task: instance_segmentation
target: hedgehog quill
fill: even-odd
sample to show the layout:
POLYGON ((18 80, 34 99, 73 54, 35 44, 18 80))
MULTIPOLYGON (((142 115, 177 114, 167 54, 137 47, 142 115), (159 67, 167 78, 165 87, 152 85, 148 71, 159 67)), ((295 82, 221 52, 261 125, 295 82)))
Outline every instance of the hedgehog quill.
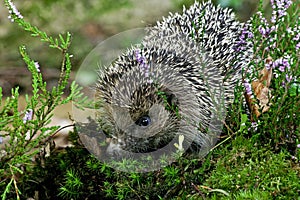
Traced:
POLYGON ((109 144, 107 149, 108 155, 119 156, 126 152, 133 153, 146 153, 153 152, 166 147, 174 147, 174 143, 178 140, 179 135, 184 135, 184 148, 199 152, 213 147, 218 133, 222 128, 221 118, 225 116, 226 109, 232 100, 234 93, 234 88, 238 80, 241 80, 241 71, 250 61, 252 54, 251 44, 246 43, 240 48, 240 37, 244 24, 237 21, 234 14, 230 9, 214 6, 210 1, 202 4, 195 2, 189 9, 183 8, 183 14, 172 14, 157 23, 154 27, 147 29, 147 33, 140 44, 129 49, 115 60, 112 64, 100 69, 99 78, 96 89, 97 99, 101 105, 97 115, 97 120, 101 129, 109 139, 109 144))

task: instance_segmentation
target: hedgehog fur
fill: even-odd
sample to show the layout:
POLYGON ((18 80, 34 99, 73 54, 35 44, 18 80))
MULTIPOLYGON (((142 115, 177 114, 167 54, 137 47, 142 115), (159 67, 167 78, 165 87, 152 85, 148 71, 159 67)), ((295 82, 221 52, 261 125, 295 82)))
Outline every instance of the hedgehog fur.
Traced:
POLYGON ((99 80, 97 86, 97 98, 101 105, 98 115, 99 126, 111 138, 108 150, 110 154, 118 155, 122 151, 127 151, 137 153, 151 152, 164 147, 180 135, 184 135, 186 143, 199 147, 211 147, 215 141, 215 132, 221 124, 211 122, 217 111, 216 105, 223 105, 223 111, 233 99, 233 91, 236 84, 241 78, 241 70, 249 63, 252 53, 250 44, 245 45, 242 51, 237 50, 240 35, 243 29, 244 24, 236 21, 235 16, 230 9, 214 6, 210 1, 202 4, 195 2, 189 9, 183 8, 183 14, 172 13, 154 26, 148 29, 146 35, 140 45, 132 47, 116 59, 112 64, 101 69, 99 73, 99 80))

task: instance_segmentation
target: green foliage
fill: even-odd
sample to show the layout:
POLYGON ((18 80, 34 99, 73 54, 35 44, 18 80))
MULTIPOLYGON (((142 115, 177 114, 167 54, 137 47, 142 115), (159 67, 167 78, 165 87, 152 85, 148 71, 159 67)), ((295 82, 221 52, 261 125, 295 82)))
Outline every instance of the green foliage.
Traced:
POLYGON ((296 198, 300 190, 298 182, 299 178, 299 174, 296 169, 293 162, 287 158, 287 153, 283 151, 276 155, 272 152, 269 144, 260 147, 255 141, 250 141, 242 136, 236 138, 231 142, 225 142, 211 153, 204 159, 192 159, 188 156, 182 158, 171 165, 163 169, 156 172, 140 173, 130 173, 118 172, 102 163, 88 153, 85 149, 79 148, 69 148, 63 153, 54 154, 46 160, 45 166, 36 166, 35 173, 22 183, 26 185, 30 184, 31 191, 37 190, 40 191, 40 198, 46 198, 46 194, 51 196, 55 196, 68 185, 66 171, 70 170, 76 174, 76 178, 85 186, 75 191, 78 196, 73 196, 73 198, 81 199, 84 198, 93 199, 101 196, 104 199, 157 199, 161 196, 161 199, 181 198, 186 199, 201 199, 203 195, 208 199, 234 199, 251 198, 266 199, 266 197, 280 199, 285 197, 296 198), (41 185, 45 187, 42 189, 37 187, 41 185), (33 185, 30 180, 35 180, 33 185), (55 188, 52 187, 55 182, 55 188))
MULTIPOLYGON (((48 91, 43 76, 39 71, 37 62, 31 59, 25 46, 21 46, 19 50, 24 61, 32 75, 32 95, 26 95, 26 110, 20 111, 18 106, 19 88, 12 89, 12 95, 0 103, 0 139, 8 139, 6 145, 0 153, 0 190, 2 199, 26 199, 38 195, 38 199, 100 199, 157 199, 297 199, 300 195, 300 164, 300 132, 299 128, 300 92, 299 48, 296 48, 300 41, 295 39, 297 32, 291 32, 294 28, 299 31, 299 10, 295 3, 286 14, 273 23, 277 26, 277 30, 265 35, 262 28, 270 27, 264 19, 263 14, 255 14, 251 20, 251 27, 247 30, 253 32, 253 38, 247 38, 253 42, 255 55, 249 70, 245 70, 244 79, 253 80, 259 78, 259 71, 265 67, 269 58, 274 62, 283 58, 287 59, 289 66, 282 70, 278 66, 274 66, 270 89, 272 96, 270 100, 270 109, 258 118, 243 105, 245 88, 240 84, 235 90, 235 99, 228 113, 223 134, 218 145, 203 159, 195 158, 188 153, 170 165, 154 172, 142 173, 129 173, 119 172, 93 157, 81 144, 76 129, 69 134, 74 147, 61 150, 52 150, 51 155, 47 157, 38 155, 39 151, 61 127, 55 126, 51 127, 47 126, 51 120, 53 108, 75 99, 81 108, 86 101, 75 82, 71 84, 70 95, 66 97, 62 96, 66 91, 71 69, 71 55, 69 51, 71 37, 69 33, 55 37, 49 36, 38 28, 23 20, 18 13, 12 13, 12 19, 34 37, 38 37, 51 48, 58 50, 62 54, 61 73, 57 86, 48 91), (251 69, 253 73, 247 73, 251 69), (34 164, 31 158, 35 158, 34 164)), ((132 163, 125 161, 119 164, 125 167, 130 167, 132 163)), ((9 0, 5 0, 7 6, 13 12, 12 6, 9 0)), ((50 5, 59 1, 43 1, 50 5)), ((165 94, 161 93, 162 98, 168 103, 165 94)), ((176 110, 173 105, 168 104, 170 110, 176 110)), ((0 88, 0 96, 2 100, 2 89, 0 88)))
MULTIPOLYGON (((251 80, 260 78, 259 72, 264 68, 271 68, 273 74, 270 87, 271 96, 269 101, 270 109, 258 119, 256 119, 258 125, 257 130, 254 134, 260 134, 262 141, 268 140, 272 143, 274 147, 284 146, 288 149, 290 145, 296 146, 296 139, 300 137, 300 117, 299 113, 300 107, 300 97, 299 93, 300 83, 300 77, 299 58, 300 54, 299 45, 299 32, 300 28, 299 13, 299 8, 296 7, 297 3, 293 3, 290 7, 286 14, 281 17, 280 8, 275 7, 269 23, 265 17, 262 9, 254 15, 251 21, 252 29, 254 36, 253 40, 255 56, 245 76, 251 80), (250 73, 251 70, 255 73, 250 73)), ((252 118, 256 118, 252 112, 252 118)))
MULTIPOLYGON (((19 92, 18 88, 13 88, 11 97, 7 97, 0 109, 0 134, 1 140, 8 140, 1 152, 0 163, 0 169, 2 173, 0 175, 1 180, 0 187, 2 192, 1 195, 2 199, 6 199, 7 195, 13 190, 12 183, 13 182, 17 199, 19 199, 20 191, 17 185, 17 177, 20 176, 19 180, 23 180, 21 175, 26 171, 26 173, 30 172, 32 167, 32 159, 38 154, 40 149, 53 135, 57 133, 59 126, 48 126, 53 115, 52 112, 57 106, 65 104, 69 102, 73 99, 79 99, 83 104, 81 96, 80 89, 75 83, 71 84, 69 96, 63 100, 62 96, 66 90, 70 75, 71 69, 71 56, 68 51, 71 39, 71 34, 67 33, 65 37, 61 35, 56 38, 49 36, 44 32, 39 30, 38 28, 23 20, 22 16, 16 9, 12 1, 6 0, 5 4, 11 12, 11 20, 20 26, 34 37, 39 37, 42 42, 48 43, 50 48, 57 49, 62 53, 63 57, 61 65, 61 71, 58 84, 50 90, 45 89, 47 84, 43 79, 42 73, 40 73, 39 64, 30 58, 24 45, 19 48, 20 53, 28 69, 32 75, 32 95, 25 95, 26 107, 24 111, 19 111, 19 92)), ((2 97, 2 92, 0 96, 2 97)))
POLYGON ((83 185, 83 184, 80 179, 80 178, 76 172, 72 169, 68 169, 66 173, 65 178, 64 185, 59 188, 60 191, 58 195, 64 199, 77 199, 80 195, 80 190, 82 189, 83 185))
POLYGON ((291 170, 293 163, 286 158, 287 156, 286 152, 282 151, 278 154, 274 154, 270 149, 270 145, 265 145, 264 147, 258 146, 254 141, 250 141, 240 136, 233 142, 234 149, 222 149, 222 155, 227 155, 223 157, 219 157, 215 169, 208 175, 204 185, 215 188, 221 188, 224 190, 241 197, 247 195, 251 197, 252 193, 256 193, 255 196, 262 195, 259 199, 264 199, 263 196, 276 197, 276 199, 287 197, 294 199, 298 197, 300 189, 299 183, 299 175, 296 170, 291 170), (268 196, 266 192, 266 191, 268 191, 268 196))
POLYGON ((166 93, 166 92, 158 90, 157 93, 157 94, 163 101, 164 105, 166 109, 167 110, 171 112, 175 113, 176 117, 180 118, 181 117, 179 113, 179 109, 177 105, 173 102, 171 102, 175 100, 173 100, 169 97, 168 96, 166 93))

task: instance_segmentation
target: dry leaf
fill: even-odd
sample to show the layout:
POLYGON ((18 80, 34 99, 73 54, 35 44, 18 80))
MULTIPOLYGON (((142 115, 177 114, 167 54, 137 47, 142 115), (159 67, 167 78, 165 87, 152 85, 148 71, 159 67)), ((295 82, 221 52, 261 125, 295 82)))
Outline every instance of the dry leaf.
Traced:
MULTIPOLYGON (((268 69, 266 67, 260 72, 260 76, 261 75, 259 80, 254 80, 251 84, 253 92, 256 96, 254 97, 248 94, 246 94, 246 100, 251 111, 253 113, 258 117, 263 113, 268 111, 270 107, 269 102, 271 98, 271 92, 269 88, 271 83, 272 75, 272 68, 268 69)), ((271 62, 273 60, 270 58, 266 59, 267 63, 271 62)))

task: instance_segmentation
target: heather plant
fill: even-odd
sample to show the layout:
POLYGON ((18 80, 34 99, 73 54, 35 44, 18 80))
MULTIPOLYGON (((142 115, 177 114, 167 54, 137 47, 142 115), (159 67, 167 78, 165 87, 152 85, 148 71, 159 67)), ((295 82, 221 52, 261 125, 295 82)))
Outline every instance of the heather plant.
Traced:
MULTIPOLYGON (((19 87, 11 89, 11 96, 0 102, 0 143, 6 142, 1 149, 0 160, 0 188, 2 199, 6 199, 9 194, 14 191, 16 198, 20 199, 21 190, 19 189, 18 184, 22 179, 23 173, 30 173, 33 163, 33 159, 40 151, 42 147, 51 144, 51 137, 64 127, 54 126, 47 126, 51 122, 52 112, 57 106, 65 104, 73 100, 78 100, 82 102, 86 100, 81 97, 80 88, 73 82, 70 87, 70 94, 63 99, 63 95, 67 89, 69 81, 71 69, 71 60, 72 56, 68 51, 71 41, 71 34, 59 35, 58 38, 53 38, 29 23, 25 21, 22 15, 11 0, 4 1, 10 13, 9 19, 20 26, 34 37, 39 37, 43 43, 48 43, 49 47, 59 50, 62 54, 61 71, 57 85, 50 90, 45 89, 47 84, 43 79, 42 70, 38 62, 30 58, 26 45, 20 46, 19 51, 26 65, 32 76, 32 95, 25 94, 26 107, 25 110, 19 110, 19 87)), ((0 88, 0 96, 2 100, 2 88, 0 88)))
POLYGON ((300 117, 299 113, 300 107, 300 70, 299 66, 300 46, 300 31, 299 8, 295 2, 293 5, 292 1, 277 1, 271 0, 272 12, 269 20, 266 19, 262 6, 262 1, 258 12, 253 16, 249 25, 245 29, 241 35, 241 41, 251 40, 253 42, 254 58, 250 65, 244 72, 244 76, 243 80, 246 93, 246 99, 248 96, 248 107, 251 111, 250 119, 247 123, 253 127, 249 132, 246 128, 244 133, 251 132, 261 138, 264 142, 268 141, 277 149, 284 146, 296 154, 296 146, 299 142, 300 132, 300 117))
MULTIPOLYGON (((271 1, 272 13, 268 19, 261 3, 258 11, 246 25, 240 37, 240 43, 251 42, 253 46, 254 56, 252 62, 243 72, 243 78, 235 90, 235 100, 228 112, 228 116, 224 124, 224 130, 219 143, 209 153, 206 157, 201 159, 192 157, 186 153, 175 162, 168 166, 157 171, 144 173, 128 173, 120 172, 110 167, 104 162, 99 161, 83 147, 75 130, 71 132, 69 137, 74 147, 51 153, 42 163, 39 151, 61 127, 47 127, 52 117, 51 113, 56 106, 66 103, 73 99, 80 105, 84 103, 78 87, 75 83, 71 84, 69 96, 62 98, 67 85, 71 68, 71 56, 69 50, 71 34, 59 35, 57 39, 49 36, 24 20, 22 16, 10 0, 5 0, 6 5, 10 11, 10 19, 34 36, 38 37, 52 48, 56 49, 62 53, 61 75, 57 86, 50 90, 46 90, 46 85, 41 72, 43 67, 30 58, 25 47, 21 45, 20 52, 22 57, 32 75, 32 95, 26 95, 26 110, 18 111, 18 88, 12 89, 12 96, 6 99, 0 106, 0 144, 4 140, 8 141, 0 156, 0 190, 2 199, 38 197, 40 199, 105 199, 270 199, 297 199, 300 195, 300 126, 300 79, 299 58, 300 38, 299 1, 271 1), (31 160, 34 156, 38 158, 35 163, 31 160)), ((123 162, 125 166, 131 164, 123 162)), ((170 109, 175 109, 170 105, 170 109)))

